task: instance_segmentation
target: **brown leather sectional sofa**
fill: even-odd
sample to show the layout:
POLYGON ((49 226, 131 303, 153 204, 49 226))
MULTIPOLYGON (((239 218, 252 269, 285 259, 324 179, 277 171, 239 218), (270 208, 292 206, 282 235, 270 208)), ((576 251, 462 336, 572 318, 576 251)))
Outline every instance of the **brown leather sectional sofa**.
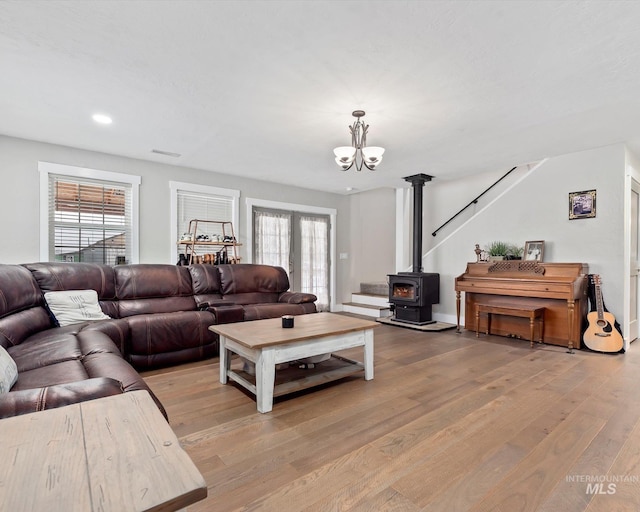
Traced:
POLYGON ((137 371, 198 360, 218 355, 218 337, 207 328, 213 324, 316 312, 316 295, 290 292, 287 274, 282 268, 252 264, 178 266, 154 264, 123 265, 114 267, 88 263, 55 263, 0 265, 0 343, 14 359, 18 368, 18 380, 8 393, 0 395, 0 418, 46 409, 133 390, 146 389, 166 417, 166 411, 137 371), (102 311, 112 318, 58 327, 42 296, 46 291, 96 290, 102 311))

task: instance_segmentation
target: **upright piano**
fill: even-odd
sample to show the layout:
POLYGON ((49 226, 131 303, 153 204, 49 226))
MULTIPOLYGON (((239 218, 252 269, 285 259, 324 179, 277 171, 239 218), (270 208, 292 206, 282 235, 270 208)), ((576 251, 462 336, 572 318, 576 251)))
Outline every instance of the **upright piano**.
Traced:
MULTIPOLYGON (((508 260, 492 263, 468 263, 465 273, 457 277, 455 281, 458 333, 460 329, 461 292, 465 292, 464 318, 466 330, 476 330, 476 307, 477 303, 496 305, 502 304, 544 307, 544 342, 555 345, 567 346, 569 350, 580 347, 582 327, 587 315, 587 283, 588 265, 583 263, 542 263, 531 261, 508 260)), ((496 315, 491 319, 491 334, 528 339, 530 326, 528 319, 508 316, 496 315)), ((486 317, 481 317, 480 322, 480 331, 486 331, 486 317)))

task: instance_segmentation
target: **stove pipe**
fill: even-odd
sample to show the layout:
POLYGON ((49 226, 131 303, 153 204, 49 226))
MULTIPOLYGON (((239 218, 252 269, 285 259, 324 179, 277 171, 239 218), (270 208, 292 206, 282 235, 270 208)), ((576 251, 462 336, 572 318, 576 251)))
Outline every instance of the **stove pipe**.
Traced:
POLYGON ((413 273, 422 273, 422 231, 423 195, 423 188, 425 183, 432 180, 433 176, 422 174, 411 175, 402 179, 412 184, 413 192, 413 267, 412 269, 413 273))

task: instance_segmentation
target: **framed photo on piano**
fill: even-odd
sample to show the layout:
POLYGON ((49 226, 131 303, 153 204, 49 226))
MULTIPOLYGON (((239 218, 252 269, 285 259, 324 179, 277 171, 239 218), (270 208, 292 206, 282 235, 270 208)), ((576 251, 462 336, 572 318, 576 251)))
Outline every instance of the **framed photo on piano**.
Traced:
POLYGON ((569 194, 569 220, 584 218, 592 218, 596 217, 596 190, 588 190, 590 191, 573 192, 569 194))
POLYGON ((523 254, 523 259, 525 260, 543 262, 544 246, 544 241, 526 241, 523 254))

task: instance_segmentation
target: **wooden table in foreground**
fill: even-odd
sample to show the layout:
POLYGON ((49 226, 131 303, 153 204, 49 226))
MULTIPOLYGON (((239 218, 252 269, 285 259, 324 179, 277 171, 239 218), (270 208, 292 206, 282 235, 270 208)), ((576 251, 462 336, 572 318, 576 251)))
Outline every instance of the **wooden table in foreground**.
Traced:
POLYGON ((220 335, 220 383, 227 383, 228 377, 256 395, 257 408, 262 414, 272 410, 274 397, 330 382, 363 370, 365 380, 372 380, 374 375, 374 358, 373 329, 379 326, 377 322, 329 313, 317 313, 295 316, 295 327, 283 329, 281 318, 276 318, 218 325, 208 328, 220 335), (302 377, 298 371, 298 379, 277 383, 275 365, 300 359, 347 349, 360 346, 364 347, 364 363, 333 355, 330 360, 322 362, 314 369, 304 370, 302 377), (255 377, 244 372, 232 370, 230 362, 233 352, 255 363, 255 377))
POLYGON ((97 511, 103 512, 164 511, 179 510, 208 496, 204 479, 184 450, 147 391, 141 390, 44 411, 0 420, 0 451, 3 461, 0 465, 0 511, 48 512, 97 511))

